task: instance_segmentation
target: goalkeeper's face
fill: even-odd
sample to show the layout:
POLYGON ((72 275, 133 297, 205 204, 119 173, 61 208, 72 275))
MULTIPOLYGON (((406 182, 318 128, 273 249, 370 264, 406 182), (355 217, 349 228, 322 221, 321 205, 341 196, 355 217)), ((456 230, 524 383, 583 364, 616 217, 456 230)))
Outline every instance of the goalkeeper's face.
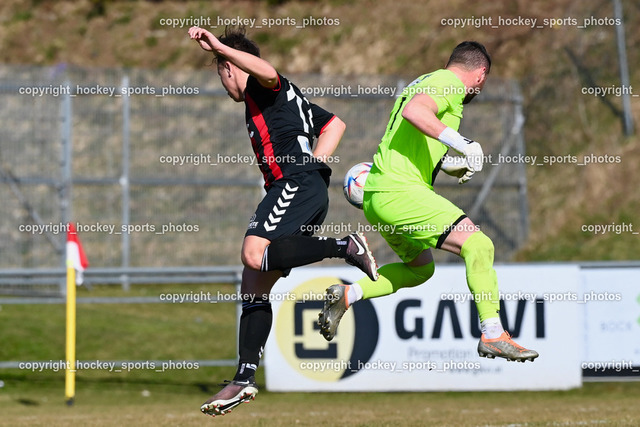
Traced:
POLYGON ((472 85, 466 88, 466 94, 462 104, 467 104, 477 95, 481 92, 483 88, 487 78, 486 68, 483 67, 473 71, 473 81, 472 85))

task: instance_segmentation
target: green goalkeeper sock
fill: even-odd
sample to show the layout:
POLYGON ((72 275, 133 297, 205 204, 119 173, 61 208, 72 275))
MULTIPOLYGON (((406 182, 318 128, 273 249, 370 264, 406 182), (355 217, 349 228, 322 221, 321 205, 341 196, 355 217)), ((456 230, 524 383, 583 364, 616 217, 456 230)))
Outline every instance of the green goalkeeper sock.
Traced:
MULTIPOLYGON (((393 263, 382 266, 378 269, 379 277, 377 281, 373 281, 366 277, 356 282, 353 286, 359 286, 362 290, 362 299, 368 299, 392 294, 401 288, 408 287, 413 287, 421 284, 428 280, 433 274, 435 269, 435 263, 433 262, 426 265, 417 267, 413 267, 403 263, 393 263)), ((349 304, 356 302, 350 300, 349 304)))
POLYGON ((481 322, 487 319, 499 317, 499 293, 496 273, 493 268, 494 250, 493 242, 482 232, 478 231, 471 235, 462 245, 460 255, 464 260, 466 268, 466 275, 468 287, 473 294, 479 316, 481 322))

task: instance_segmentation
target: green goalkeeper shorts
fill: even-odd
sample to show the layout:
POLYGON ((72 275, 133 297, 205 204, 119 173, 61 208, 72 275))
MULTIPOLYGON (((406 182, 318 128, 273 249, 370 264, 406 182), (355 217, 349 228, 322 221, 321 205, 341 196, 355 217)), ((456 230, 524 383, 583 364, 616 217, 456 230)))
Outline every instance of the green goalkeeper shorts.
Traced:
POLYGON ((389 192, 383 191, 364 191, 363 210, 366 218, 373 227, 377 229, 390 246, 403 262, 409 262, 416 258, 421 252, 429 248, 439 248, 446 238, 453 227, 466 217, 463 211, 451 202, 428 188, 418 188, 414 187, 409 190, 389 192))

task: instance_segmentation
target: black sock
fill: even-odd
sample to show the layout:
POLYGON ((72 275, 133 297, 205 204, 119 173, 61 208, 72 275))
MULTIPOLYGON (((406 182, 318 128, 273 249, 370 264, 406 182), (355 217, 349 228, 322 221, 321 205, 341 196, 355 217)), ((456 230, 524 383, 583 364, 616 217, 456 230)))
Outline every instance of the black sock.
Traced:
POLYGON ((346 255, 346 251, 348 240, 322 237, 300 236, 287 236, 273 240, 266 248, 263 257, 261 271, 286 270, 296 267, 309 264, 320 261, 326 258, 344 258, 346 255))
POLYGON ((268 300, 268 296, 265 298, 247 295, 242 305, 242 312, 239 331, 239 365, 234 380, 244 381, 255 374, 269 334, 272 322, 272 313, 271 304, 268 300))

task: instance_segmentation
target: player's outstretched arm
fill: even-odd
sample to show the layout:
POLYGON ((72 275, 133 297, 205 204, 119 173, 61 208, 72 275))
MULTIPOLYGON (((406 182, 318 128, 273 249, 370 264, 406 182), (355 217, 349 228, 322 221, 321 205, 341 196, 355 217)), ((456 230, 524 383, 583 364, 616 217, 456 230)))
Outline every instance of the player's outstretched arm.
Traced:
POLYGON ((324 161, 327 157, 331 156, 339 144, 342 137, 345 131, 346 127, 344 122, 336 116, 331 121, 324 129, 318 138, 315 148, 313 152, 314 157, 318 158, 324 161))
POLYGON ((213 51, 213 45, 210 41, 210 39, 207 33, 215 39, 213 35, 207 31, 198 27, 191 27, 188 31, 190 38, 196 41, 200 46, 200 47, 206 51, 213 51))
POLYGON ((210 32, 204 29, 197 27, 191 27, 188 32, 190 38, 196 40, 203 49, 208 51, 212 51, 216 54, 224 57, 229 61, 242 70, 255 77, 262 86, 268 88, 274 88, 278 83, 278 74, 274 67, 268 62, 249 53, 234 49, 222 43, 210 32))

